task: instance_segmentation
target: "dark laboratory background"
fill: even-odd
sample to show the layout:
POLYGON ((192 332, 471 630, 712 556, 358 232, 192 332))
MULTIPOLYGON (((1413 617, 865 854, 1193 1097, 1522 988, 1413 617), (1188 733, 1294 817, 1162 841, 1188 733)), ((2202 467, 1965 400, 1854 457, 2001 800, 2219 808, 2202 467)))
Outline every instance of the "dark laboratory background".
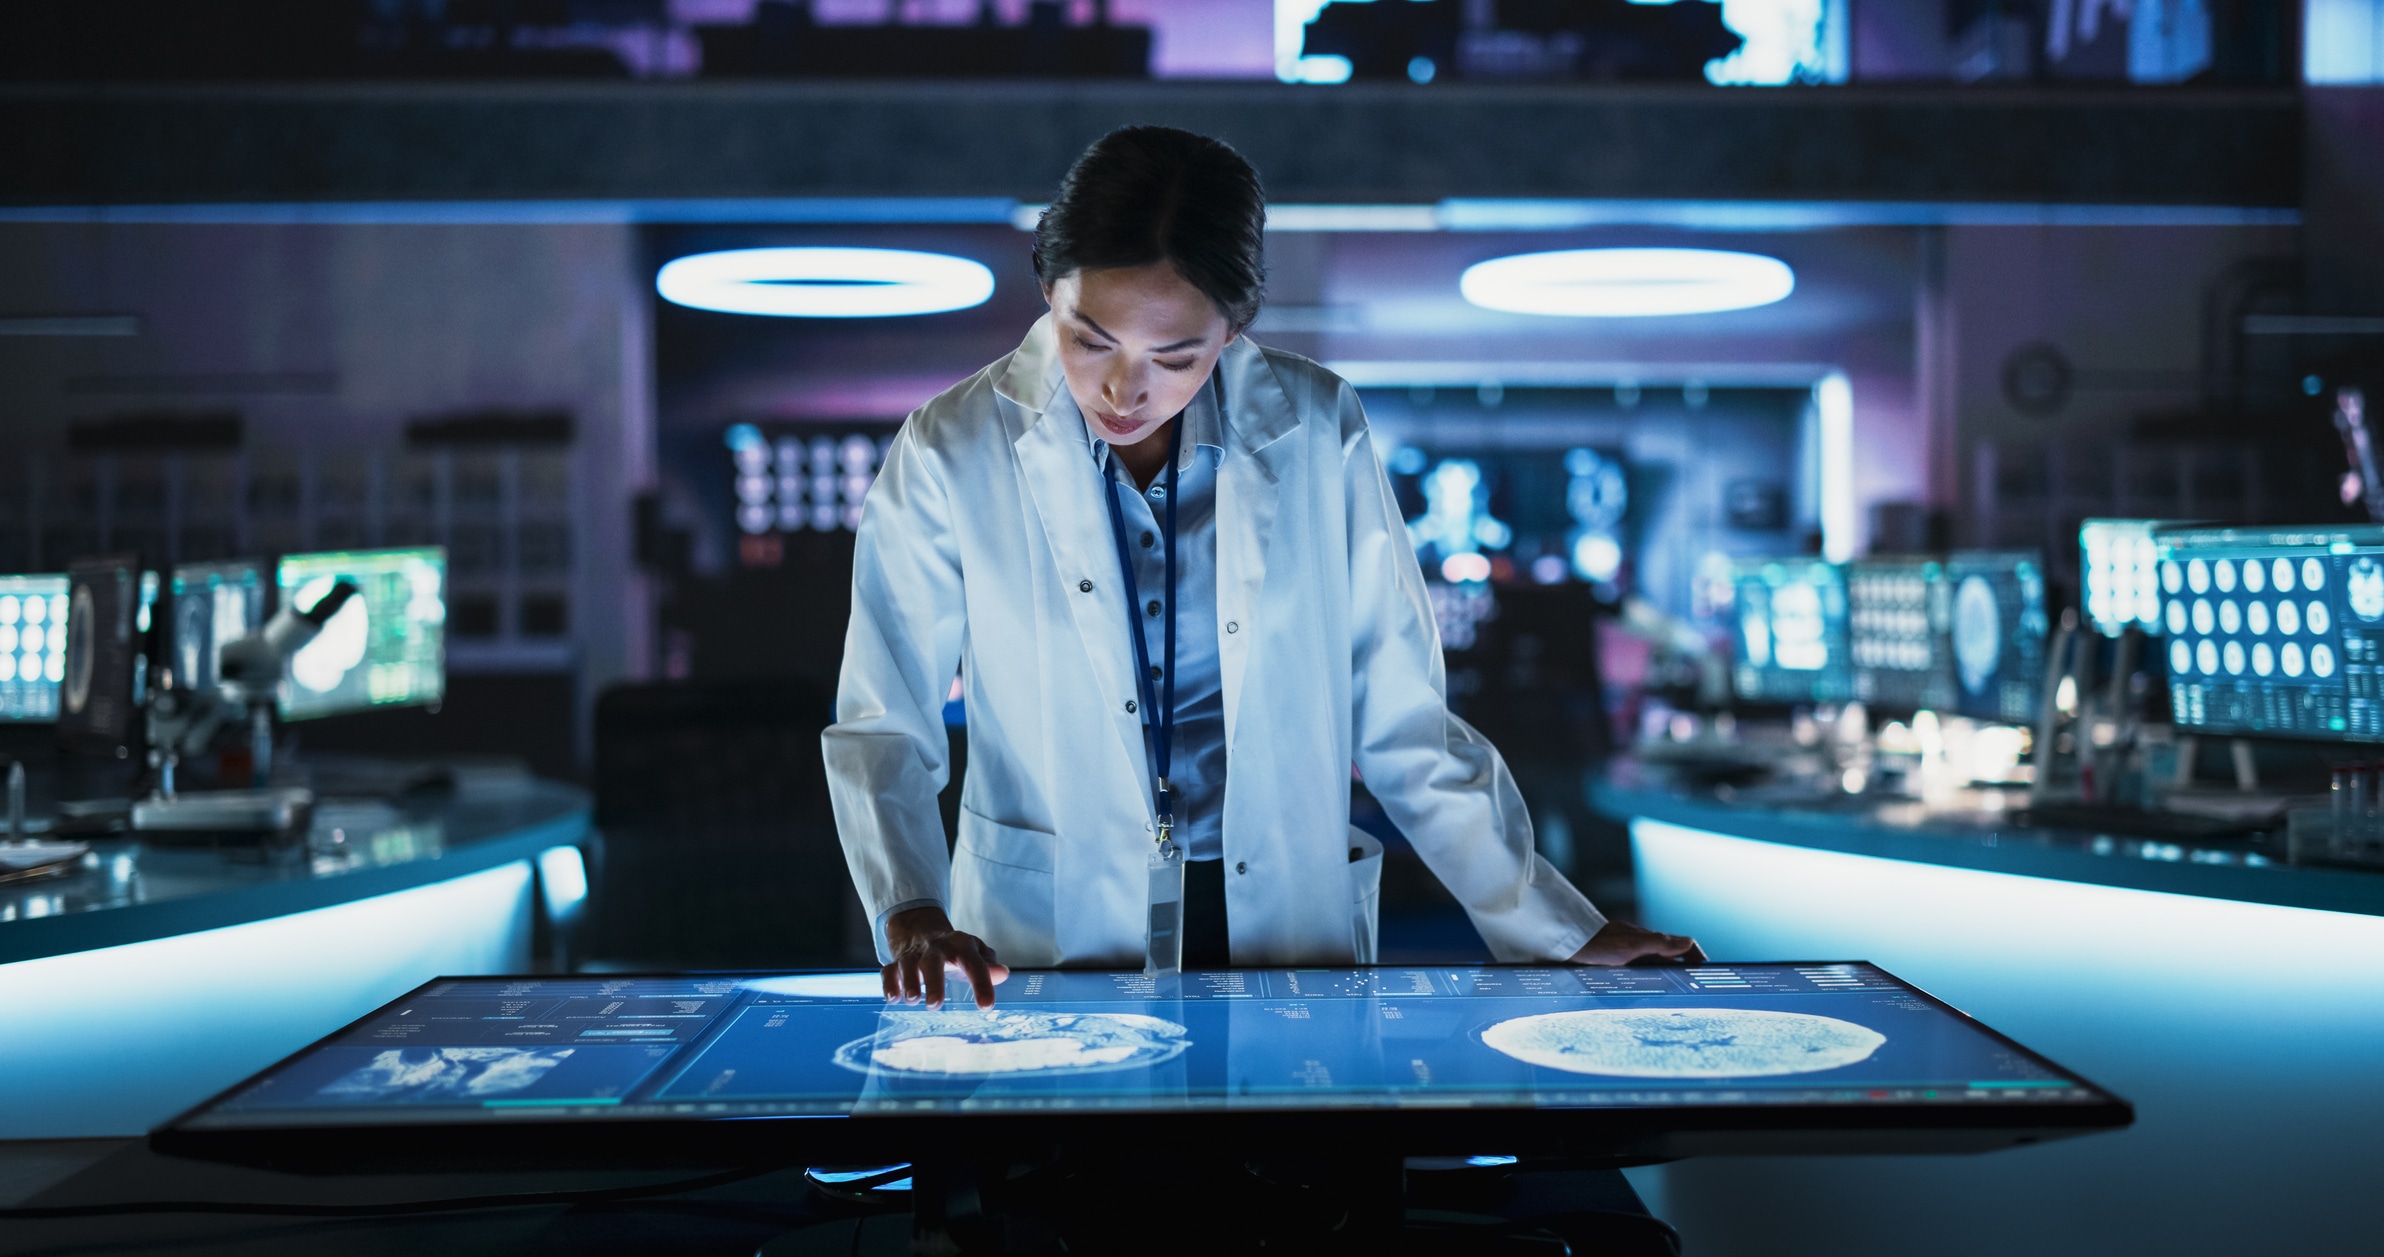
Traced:
MULTIPOLYGON (((569 963, 593 969, 866 964, 871 946, 844 872, 818 752, 840 665, 855 527, 878 461, 908 412, 1014 346, 1041 311, 1027 234, 1069 158, 1112 125, 1153 120, 1216 133, 1250 156, 1270 183, 1269 302, 1251 335, 1332 366, 1359 389, 1424 568, 1446 653, 1449 699, 1513 764, 1547 858, 1617 917, 1638 913, 1630 834, 1590 789, 1619 760, 1668 764, 1707 787, 1787 789, 1751 764, 1763 727, 1793 750, 1873 740, 1828 762, 1826 789, 1859 800, 1927 792, 1906 751, 1954 720, 2017 752, 1972 777, 2038 787, 2046 807, 2158 809, 2161 784, 2201 776, 2324 795, 2357 756, 2277 717, 2180 715, 2151 583, 2155 525, 2352 527, 2384 517, 2366 415, 2384 385, 2384 6, 2365 0, 98 0, 10 6, 0 35, 0 582, 114 555, 159 576, 242 559, 299 599, 288 557, 435 546, 445 567, 439 683, 226 731, 179 766, 192 782, 243 785, 264 760, 327 779, 370 762, 517 774, 586 790, 604 840, 569 963), (722 250, 912 250, 985 267, 991 294, 963 307, 887 317, 773 317, 670 300, 656 286, 665 264, 722 250), (1520 254, 1753 258, 1708 305, 1550 310, 1476 266, 1520 254), (1997 627, 1966 631, 1968 571, 1997 627), (2096 602, 2146 581, 2142 617, 2096 602)), ((1486 957, 1465 916, 1356 783, 1353 816, 1386 840, 1383 959, 1486 957)), ((72 741, 38 717, 0 727, 43 812, 74 793, 154 791, 157 756, 72 741)), ((950 709, 955 809, 968 720, 950 709)))

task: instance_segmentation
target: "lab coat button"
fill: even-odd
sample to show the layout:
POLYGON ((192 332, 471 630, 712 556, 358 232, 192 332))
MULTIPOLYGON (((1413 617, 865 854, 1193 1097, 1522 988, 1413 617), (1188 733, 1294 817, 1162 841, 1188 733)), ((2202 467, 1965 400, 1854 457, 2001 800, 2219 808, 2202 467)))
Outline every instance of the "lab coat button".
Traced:
POLYGON ((1134 713, 1138 709, 1135 700, 1127 700, 1124 704, 1124 708, 1127 713, 1134 713))
POLYGON ((1226 626, 1226 630, 1229 634, 1238 632, 1238 622, 1234 621, 1229 621, 1226 626))
POLYGON ((1090 593, 1093 589, 1093 583, 1088 579, 1080 580, 1078 587, 1081 592, 1090 593))

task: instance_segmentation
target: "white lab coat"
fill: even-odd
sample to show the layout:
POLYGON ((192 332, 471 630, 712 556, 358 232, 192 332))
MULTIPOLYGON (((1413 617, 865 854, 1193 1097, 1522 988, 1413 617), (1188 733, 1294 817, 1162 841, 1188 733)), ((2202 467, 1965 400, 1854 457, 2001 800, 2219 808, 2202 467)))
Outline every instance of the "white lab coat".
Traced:
MULTIPOLYGON (((913 412, 890 447, 858 528, 852 605, 835 722, 822 736, 835 813, 861 903, 874 921, 896 904, 933 899, 1013 966, 1141 966, 1155 813, 1121 596, 1116 551, 1084 429, 1061 376, 1054 328, 1046 316, 1015 351, 913 412), (950 771, 942 711, 957 668, 964 678, 969 754, 956 844, 948 855, 936 799, 950 771)), ((1505 763, 1486 739, 1446 709, 1443 657, 1421 573, 1354 390, 1316 363, 1240 338, 1219 362, 1227 427, 1216 492, 1217 616, 1229 761, 1222 827, 1232 958, 1244 966, 1373 962, 1381 848, 1347 824, 1352 765, 1502 960, 1558 960, 1577 952, 1605 920, 1535 849, 1529 816, 1505 763)))

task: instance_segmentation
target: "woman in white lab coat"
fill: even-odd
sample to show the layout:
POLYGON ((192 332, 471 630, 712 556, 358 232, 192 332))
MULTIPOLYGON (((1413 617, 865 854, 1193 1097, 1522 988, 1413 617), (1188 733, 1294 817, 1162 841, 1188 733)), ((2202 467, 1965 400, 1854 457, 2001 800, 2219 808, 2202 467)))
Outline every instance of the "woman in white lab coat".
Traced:
POLYGON ((851 618, 834 723, 822 738, 836 815, 852 875, 876 932, 888 997, 941 1002, 948 967, 989 1007, 1008 966, 1142 967, 1165 928, 1154 851, 1187 854, 1178 922, 1186 966, 1372 963, 1381 847, 1348 824, 1352 766, 1501 959, 1617 964, 1643 958, 1700 959, 1693 941, 1609 921, 1537 853, 1524 803, 1498 751, 1446 708, 1442 654, 1419 566, 1353 389, 1325 368, 1243 337, 1261 302, 1264 203, 1255 171, 1223 143, 1168 128, 1113 131, 1079 158, 1036 232, 1035 262, 1050 309, 1015 351, 921 407, 893 441, 858 528, 851 618), (956 842, 949 855, 936 800, 950 769, 942 710, 957 671, 963 682, 970 752, 956 842))

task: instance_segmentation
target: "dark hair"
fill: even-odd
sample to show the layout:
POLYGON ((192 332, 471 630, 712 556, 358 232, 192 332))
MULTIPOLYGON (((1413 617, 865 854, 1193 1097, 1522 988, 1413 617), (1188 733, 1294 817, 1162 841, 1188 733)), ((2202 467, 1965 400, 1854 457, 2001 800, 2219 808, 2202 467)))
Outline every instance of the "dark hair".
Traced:
POLYGON ((1168 263, 1211 300, 1236 331, 1247 327, 1256 317, 1263 301, 1265 200, 1256 170, 1239 154, 1221 141, 1170 127, 1134 126, 1116 129, 1095 142, 1074 163, 1036 229, 1033 257, 1037 275, 1045 284, 1079 271, 1168 263))

